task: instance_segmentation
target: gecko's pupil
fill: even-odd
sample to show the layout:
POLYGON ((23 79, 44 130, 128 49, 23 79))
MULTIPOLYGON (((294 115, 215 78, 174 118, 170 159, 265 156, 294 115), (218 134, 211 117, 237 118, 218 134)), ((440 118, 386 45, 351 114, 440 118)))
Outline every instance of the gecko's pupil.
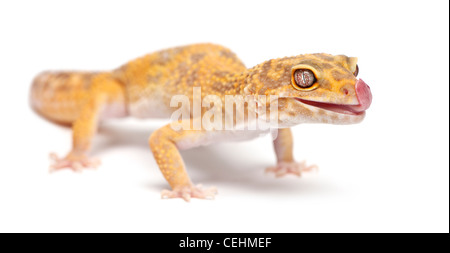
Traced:
POLYGON ((315 82, 315 77, 312 71, 307 69, 299 69, 294 72, 294 78, 296 83, 298 87, 303 88, 308 88, 312 86, 315 82))

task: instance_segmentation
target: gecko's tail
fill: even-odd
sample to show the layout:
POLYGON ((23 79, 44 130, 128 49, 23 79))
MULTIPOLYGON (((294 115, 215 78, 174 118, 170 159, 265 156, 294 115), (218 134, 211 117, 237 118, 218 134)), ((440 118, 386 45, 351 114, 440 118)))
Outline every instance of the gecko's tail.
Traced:
POLYGON ((77 118, 87 97, 88 91, 91 85, 93 77, 101 73, 98 72, 66 72, 46 71, 36 76, 32 84, 30 94, 30 105, 36 112, 45 118, 60 124, 69 125, 77 118))

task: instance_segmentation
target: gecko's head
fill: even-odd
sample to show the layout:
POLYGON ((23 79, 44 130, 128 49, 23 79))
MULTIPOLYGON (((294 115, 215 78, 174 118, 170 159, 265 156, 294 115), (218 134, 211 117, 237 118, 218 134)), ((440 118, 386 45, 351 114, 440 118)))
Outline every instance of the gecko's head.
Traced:
POLYGON ((363 81, 357 78, 359 68, 357 64, 357 58, 340 55, 335 56, 327 54, 312 54, 271 60, 255 67, 256 72, 246 89, 247 92, 260 95, 277 95, 279 124, 287 126, 305 122, 312 122, 342 124, 348 124, 357 123, 363 120, 365 113, 372 101, 372 96, 369 86, 363 81))

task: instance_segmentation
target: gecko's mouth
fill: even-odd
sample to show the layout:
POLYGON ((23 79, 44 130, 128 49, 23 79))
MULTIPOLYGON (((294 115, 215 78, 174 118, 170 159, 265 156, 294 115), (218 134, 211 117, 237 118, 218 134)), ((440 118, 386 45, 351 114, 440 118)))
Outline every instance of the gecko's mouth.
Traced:
POLYGON ((322 102, 312 101, 298 98, 294 98, 304 104, 310 105, 311 106, 318 107, 318 108, 330 111, 343 114, 355 115, 359 115, 363 114, 366 110, 361 110, 361 106, 359 105, 351 105, 339 104, 322 102))
POLYGON ((299 98, 294 98, 302 103, 312 106, 320 108, 325 110, 332 111, 337 113, 353 115, 360 115, 364 113, 370 106, 372 101, 372 95, 369 86, 363 81, 359 78, 355 86, 356 95, 360 104, 355 105, 341 104, 322 102, 307 100, 299 98))

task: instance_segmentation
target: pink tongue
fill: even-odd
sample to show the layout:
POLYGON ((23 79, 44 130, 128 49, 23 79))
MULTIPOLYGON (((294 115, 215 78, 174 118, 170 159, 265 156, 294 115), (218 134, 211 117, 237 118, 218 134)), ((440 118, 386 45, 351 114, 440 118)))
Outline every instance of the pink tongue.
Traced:
POLYGON ((358 112, 364 111, 366 110, 370 107, 372 100, 372 95, 370 89, 370 87, 361 79, 359 79, 356 84, 355 86, 356 94, 360 105, 352 106, 352 109, 358 112))

